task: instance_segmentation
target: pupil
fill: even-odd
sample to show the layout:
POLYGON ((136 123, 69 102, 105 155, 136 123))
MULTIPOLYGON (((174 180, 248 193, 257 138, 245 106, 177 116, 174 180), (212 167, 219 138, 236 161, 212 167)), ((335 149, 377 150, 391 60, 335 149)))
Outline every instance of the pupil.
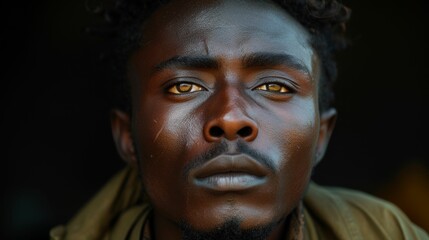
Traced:
POLYGON ((179 92, 189 92, 191 89, 192 85, 187 83, 183 83, 179 85, 178 88, 179 92))
POLYGON ((268 89, 271 91, 280 91, 281 87, 277 84, 268 84, 268 89))

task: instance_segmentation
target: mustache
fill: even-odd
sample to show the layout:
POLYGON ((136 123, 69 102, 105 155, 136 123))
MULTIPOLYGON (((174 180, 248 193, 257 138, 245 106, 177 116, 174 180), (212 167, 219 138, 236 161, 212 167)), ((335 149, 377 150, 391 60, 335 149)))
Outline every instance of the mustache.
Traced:
POLYGON ((197 156, 190 161, 184 166, 183 171, 183 176, 186 177, 188 176, 190 171, 194 169, 199 168, 207 162, 216 157, 225 154, 245 154, 251 157, 261 164, 274 173, 276 169, 273 159, 267 155, 259 151, 252 148, 247 144, 240 141, 237 142, 234 149, 235 151, 231 152, 232 145, 226 141, 222 141, 210 149, 197 156))

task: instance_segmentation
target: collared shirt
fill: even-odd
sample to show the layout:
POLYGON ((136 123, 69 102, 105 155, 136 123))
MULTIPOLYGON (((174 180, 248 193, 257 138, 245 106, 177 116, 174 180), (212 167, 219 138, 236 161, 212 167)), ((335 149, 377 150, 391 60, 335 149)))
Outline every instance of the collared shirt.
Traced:
MULTIPOLYGON (((356 191, 339 188, 330 188, 318 186, 314 183, 310 183, 308 190, 303 200, 299 205, 289 216, 289 227, 288 235, 284 236, 284 240, 322 240, 326 239, 333 240, 361 240, 398 239, 411 240, 418 239, 429 240, 429 235, 423 230, 411 222, 402 211, 392 204, 363 193, 356 191)), ((110 180, 96 196, 65 226, 59 226, 51 230, 50 234, 51 240, 143 240, 151 240, 150 223, 152 209, 148 199, 142 193, 142 187, 135 169, 127 167, 110 180)))

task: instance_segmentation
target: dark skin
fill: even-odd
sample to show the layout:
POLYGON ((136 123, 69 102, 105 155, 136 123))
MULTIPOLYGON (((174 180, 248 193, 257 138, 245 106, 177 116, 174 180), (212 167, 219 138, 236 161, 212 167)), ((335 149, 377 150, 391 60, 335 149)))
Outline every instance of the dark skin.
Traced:
POLYGON ((271 3, 250 1, 241 7, 234 1, 188 1, 176 0, 157 10, 144 25, 142 43, 129 60, 129 77, 132 88, 132 117, 119 110, 113 110, 112 121, 113 135, 121 157, 139 169, 145 189, 154 207, 153 223, 156 239, 181 239, 182 235, 179 225, 183 221, 196 229, 204 231, 213 229, 232 219, 240 219, 240 228, 247 229, 273 223, 278 223, 267 239, 280 239, 287 229, 285 219, 297 206, 305 193, 313 168, 323 156, 335 123, 336 111, 331 108, 319 113, 318 95, 320 72, 320 60, 310 44, 310 36, 306 29, 282 9, 271 3))

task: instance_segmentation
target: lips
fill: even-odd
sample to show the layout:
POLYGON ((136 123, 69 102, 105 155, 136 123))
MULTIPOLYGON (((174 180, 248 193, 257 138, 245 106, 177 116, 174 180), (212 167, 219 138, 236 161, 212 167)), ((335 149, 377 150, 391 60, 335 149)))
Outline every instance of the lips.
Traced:
POLYGON ((221 155, 212 159, 200 167, 190 172, 190 175, 194 184, 200 187, 206 188, 217 191, 237 191, 244 190, 261 185, 266 181, 267 176, 270 170, 256 160, 244 154, 240 154, 238 155, 221 155))

